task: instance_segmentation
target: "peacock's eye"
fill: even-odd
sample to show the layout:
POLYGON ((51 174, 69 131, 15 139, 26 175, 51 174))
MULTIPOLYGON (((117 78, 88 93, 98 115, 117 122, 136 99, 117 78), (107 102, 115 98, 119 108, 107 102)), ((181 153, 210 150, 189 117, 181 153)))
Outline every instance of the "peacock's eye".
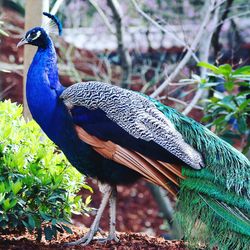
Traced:
POLYGON ((30 38, 34 38, 35 37, 37 33, 36 32, 32 32, 30 35, 30 38))
POLYGON ((32 32, 28 34, 27 39, 32 40, 32 41, 37 39, 41 34, 41 31, 32 31, 32 32))

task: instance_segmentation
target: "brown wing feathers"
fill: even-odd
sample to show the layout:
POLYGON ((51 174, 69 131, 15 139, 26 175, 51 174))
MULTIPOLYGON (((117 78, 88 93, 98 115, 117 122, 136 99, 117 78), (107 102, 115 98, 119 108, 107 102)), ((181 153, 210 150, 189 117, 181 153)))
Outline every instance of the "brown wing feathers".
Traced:
POLYGON ((79 138, 85 142, 93 147, 93 149, 104 157, 112 160, 118 163, 130 168, 139 173, 146 179, 150 182, 163 187, 170 193, 174 196, 176 196, 179 185, 179 180, 184 178, 181 173, 181 166, 175 165, 170 165, 169 163, 153 160, 137 152, 126 149, 110 141, 103 141, 87 133, 85 130, 78 126, 75 126, 79 138))

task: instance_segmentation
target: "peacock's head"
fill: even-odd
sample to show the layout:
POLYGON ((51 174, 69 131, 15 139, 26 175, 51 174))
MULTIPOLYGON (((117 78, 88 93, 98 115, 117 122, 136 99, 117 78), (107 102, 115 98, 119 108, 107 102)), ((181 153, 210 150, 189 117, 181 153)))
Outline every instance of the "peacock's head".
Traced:
POLYGON ((39 27, 35 27, 28 31, 25 35, 17 45, 17 47, 19 47, 25 44, 28 44, 36 46, 43 48, 46 48, 48 44, 49 40, 48 34, 46 32, 43 28, 39 27))
POLYGON ((56 16, 52 15, 49 13, 43 12, 43 16, 44 15, 49 18, 50 21, 52 21, 52 25, 50 25, 50 23, 45 24, 45 27, 36 27, 29 30, 17 45, 17 47, 19 47, 25 44, 28 44, 36 46, 42 48, 46 48, 48 45, 50 41, 50 39, 48 33, 52 31, 51 28, 52 30, 55 25, 60 36, 61 35, 62 29, 61 23, 60 22, 56 16))

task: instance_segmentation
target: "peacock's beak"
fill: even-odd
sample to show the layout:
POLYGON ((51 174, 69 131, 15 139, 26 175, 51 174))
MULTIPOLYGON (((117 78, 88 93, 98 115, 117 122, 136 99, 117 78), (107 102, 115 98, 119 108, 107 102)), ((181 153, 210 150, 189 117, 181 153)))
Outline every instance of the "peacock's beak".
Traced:
POLYGON ((23 45, 28 43, 28 42, 26 38, 22 38, 17 45, 17 47, 19 47, 23 45))

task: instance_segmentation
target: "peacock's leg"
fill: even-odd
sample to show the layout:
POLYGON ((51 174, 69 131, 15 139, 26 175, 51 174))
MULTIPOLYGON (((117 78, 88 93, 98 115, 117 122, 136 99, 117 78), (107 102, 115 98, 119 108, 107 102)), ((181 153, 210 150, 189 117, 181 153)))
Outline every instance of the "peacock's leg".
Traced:
POLYGON ((98 241, 103 243, 108 241, 113 240, 117 242, 119 241, 119 239, 116 235, 116 203, 117 191, 115 186, 114 188, 113 186, 112 191, 110 198, 110 229, 109 234, 107 238, 99 239, 98 241))
POLYGON ((111 195, 112 191, 112 189, 110 185, 106 184, 100 184, 99 187, 100 191, 104 194, 102 199, 101 204, 99 208, 96 216, 93 223, 92 224, 88 233, 83 237, 76 241, 67 243, 64 245, 69 246, 80 245, 81 243, 84 247, 85 246, 90 243, 90 242, 93 238, 98 230, 101 217, 106 206, 111 195))

